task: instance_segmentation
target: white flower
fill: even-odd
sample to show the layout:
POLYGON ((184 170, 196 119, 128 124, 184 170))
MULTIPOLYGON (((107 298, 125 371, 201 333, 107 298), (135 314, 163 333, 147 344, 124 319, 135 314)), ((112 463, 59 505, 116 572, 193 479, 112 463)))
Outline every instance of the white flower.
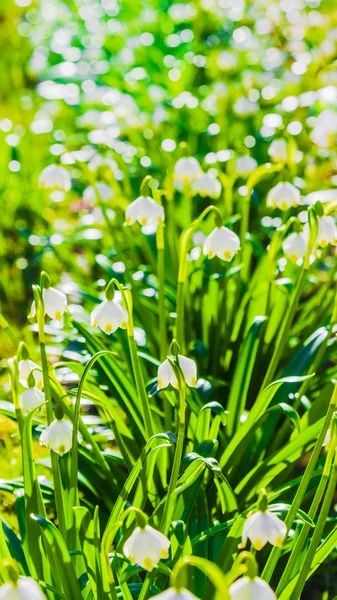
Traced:
POLYGON ((283 540, 286 536, 287 530, 285 523, 271 512, 267 510, 264 512, 258 511, 247 518, 243 527, 242 538, 243 543, 246 544, 248 538, 256 550, 261 550, 265 545, 268 542, 278 547, 281 547, 283 540))
POLYGON ((31 360, 29 359, 25 360, 23 359, 18 362, 19 376, 19 381, 23 387, 28 387, 28 383, 27 381, 29 376, 34 368, 33 374, 35 381, 35 385, 39 388, 43 388, 43 376, 41 371, 41 367, 31 360))
POLYGON ((307 241, 306 236, 302 233, 293 233, 287 237, 282 244, 282 248, 285 255, 288 259, 295 263, 300 259, 298 258, 303 258, 307 250, 307 241))
POLYGON ((280 182, 270 190, 267 197, 267 207, 278 208, 285 211, 300 204, 300 192, 295 186, 290 183, 284 182, 280 182))
MULTIPOLYGON (((67 300, 66 295, 62 292, 52 287, 43 289, 43 295, 44 311, 50 318, 60 320, 67 308, 67 300)), ((36 313, 35 301, 33 301, 30 313, 28 318, 33 318, 36 313)))
MULTIPOLYGON (((45 402, 45 396, 43 392, 36 387, 28 388, 21 394, 20 399, 20 404, 24 415, 28 413, 35 408, 45 402)), ((33 374, 34 375, 35 371, 33 374)))
MULTIPOLYGON (((323 216, 318 218, 318 232, 316 242, 317 245, 323 248, 330 244, 337 245, 337 229, 335 219, 331 216, 323 216)), ((303 230, 304 233, 307 238, 309 237, 309 227, 308 223, 305 223, 303 230)))
POLYGON ((202 173, 192 182, 191 187, 194 193, 198 194, 202 197, 209 197, 215 199, 219 197, 221 192, 221 185, 220 181, 216 178, 207 173, 202 173))
POLYGON ((142 225, 153 224, 157 225, 163 223, 165 219, 164 211, 163 207, 150 197, 141 196, 127 206, 125 217, 125 225, 131 225, 138 221, 142 225))
POLYGON ((202 172, 200 165, 197 159, 193 157, 187 158, 180 158, 176 163, 174 167, 174 183, 177 190, 182 191, 184 187, 191 184, 202 172))
POLYGON ((268 149, 268 153, 272 160, 279 163, 286 163, 288 158, 287 145, 285 140, 281 139, 277 140, 276 139, 271 142, 271 143, 268 149))
POLYGON ((124 329, 127 327, 128 319, 128 311, 121 305, 112 299, 111 301, 105 300, 93 310, 91 314, 91 323, 93 327, 99 326, 101 330, 109 335, 115 331, 120 327, 124 329))
POLYGON ((337 132, 337 115, 335 111, 328 109, 322 111, 316 120, 314 128, 311 134, 311 138, 314 143, 323 148, 328 148, 332 146, 334 139, 334 137, 337 132))
POLYGON ((47 600, 36 581, 29 577, 20 579, 15 583, 6 583, 0 587, 0 600, 47 600))
POLYGON ((114 197, 115 193, 113 189, 105 183, 101 182, 97 182, 95 185, 87 187, 83 192, 83 198, 89 202, 94 202, 98 200, 103 200, 104 202, 108 201, 114 197))
POLYGON ((123 547, 123 552, 125 556, 129 558, 132 564, 137 564, 150 572, 158 563, 162 559, 166 559, 168 556, 168 551, 170 546, 170 542, 166 536, 146 524, 144 530, 137 526, 125 543, 123 547))
POLYGON ((255 114, 258 110, 258 104, 255 102, 249 99, 244 97, 241 97, 236 100, 234 107, 234 111, 237 115, 244 116, 249 116, 255 114))
POLYGON ((219 54, 216 60, 217 64, 217 65, 221 70, 225 71, 229 71, 233 69, 237 66, 238 59, 236 55, 234 53, 224 50, 219 53, 219 54))
POLYGON ((306 195, 303 199, 303 204, 311 205, 315 205, 316 202, 319 201, 322 203, 329 202, 335 200, 337 200, 337 189, 327 189, 329 190, 324 190, 312 192, 306 195))
POLYGON ((216 227, 206 238, 204 242, 203 249, 204 254, 208 256, 211 260, 215 255, 224 260, 230 262, 240 248, 240 238, 232 231, 224 226, 220 228, 216 227))
POLYGON ((51 165, 42 170, 39 179, 39 183, 40 187, 47 189, 54 190, 58 190, 69 191, 71 188, 71 179, 69 174, 67 170, 63 167, 55 165, 51 165))
POLYGON ((153 597, 153 598, 163 600, 199 600, 196 596, 186 589, 182 588, 178 590, 172 587, 163 592, 153 597))
POLYGON ((248 577, 243 577, 231 585, 229 589, 229 592, 231 600, 276 600, 276 597, 273 591, 267 583, 263 580, 257 577, 251 579, 248 577))
MULTIPOLYGON (((72 442, 73 426, 71 422, 65 419, 60 420, 54 420, 42 433, 40 437, 40 445, 43 445, 62 456, 70 450, 72 446, 72 442)), ((82 438, 79 433, 78 437, 78 441, 81 442, 82 438)))
MULTIPOLYGON (((173 387, 178 388, 178 382, 172 366, 167 358, 158 368, 158 389, 162 389, 167 387, 170 383, 173 387)), ((195 387, 197 382, 197 374, 196 365, 194 361, 184 356, 179 354, 178 357, 179 365, 184 375, 187 385, 191 387, 195 387)), ((168 357, 172 360, 174 360, 173 356, 168 357)))
POLYGON ((235 165, 235 169, 238 174, 243 177, 247 177, 252 171, 254 171, 258 164, 256 160, 253 158, 249 156, 242 156, 237 159, 235 165))

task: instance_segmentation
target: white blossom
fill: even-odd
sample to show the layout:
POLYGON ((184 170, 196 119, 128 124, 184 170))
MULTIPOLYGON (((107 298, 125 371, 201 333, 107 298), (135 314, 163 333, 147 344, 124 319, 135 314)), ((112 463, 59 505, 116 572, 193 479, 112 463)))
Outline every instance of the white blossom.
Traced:
POLYGON ((194 193, 199 195, 202 197, 209 197, 215 199, 219 197, 221 192, 221 183, 216 177, 212 176, 208 173, 202 173, 192 182, 191 187, 194 193))
POLYGON ((255 170, 258 164, 256 160, 253 158, 249 156, 244 156, 237 158, 237 159, 235 163, 235 169, 237 173, 238 174, 243 177, 247 177, 251 172, 255 170))
POLYGON ((55 165, 51 165, 42 170, 39 179, 39 183, 40 187, 51 190, 56 190, 69 191, 71 188, 71 179, 69 174, 67 170, 63 167, 55 165))
POLYGON ((301 199, 299 190, 295 186, 290 183, 286 182, 280 182, 270 190, 267 197, 267 207, 278 208, 285 211, 300 204, 301 199))
POLYGON ((280 548, 287 532, 286 524, 274 514, 268 510, 264 512, 258 511, 247 518, 243 527, 242 538, 243 543, 246 544, 248 539, 249 539, 256 550, 261 550, 265 545, 268 542, 280 548))
POLYGON ((101 200, 105 202, 110 200, 115 196, 115 192, 111 187, 106 184, 102 182, 97 182, 95 185, 87 187, 83 192, 83 198, 89 202, 93 202, 101 200))
MULTIPOLYGON (((32 410, 40 405, 45 402, 45 395, 41 390, 36 387, 29 388, 25 389, 21 395, 19 401, 24 415, 28 413, 32 410)), ((34 375, 35 371, 33 374, 34 375)))
MULTIPOLYGON (((72 445, 73 426, 71 422, 65 419, 59 420, 56 419, 43 431, 40 437, 40 445, 43 445, 51 449, 58 454, 62 456, 71 449, 72 445)), ((82 438, 80 434, 78 434, 78 441, 81 442, 82 438)))
POLYGON ((125 225, 131 225, 138 221, 140 225, 145 225, 152 224, 157 225, 163 223, 165 219, 164 210, 162 206, 149 196, 140 196, 134 201, 127 206, 125 217, 125 225))
MULTIPOLYGON (((331 216, 323 216, 318 218, 318 231, 316 241, 317 245, 322 248, 326 247, 328 244, 337 245, 337 230, 335 218, 331 216)), ((304 233, 307 238, 309 237, 309 224, 305 222, 303 230, 304 233)))
POLYGON ((216 227, 206 238, 204 242, 203 249, 204 254, 210 259, 216 256, 228 262, 231 261, 240 248, 240 240, 236 233, 226 227, 222 226, 221 228, 216 227))
POLYGON ((109 301, 105 300, 93 310, 91 314, 91 323, 93 327, 99 326, 102 331, 109 335, 116 331, 119 327, 124 329, 127 327, 128 319, 128 312, 123 306, 114 300, 109 301))
MULTIPOLYGON (((43 289, 43 295, 44 313, 50 317, 50 318, 60 320, 67 308, 67 300, 66 295, 62 292, 52 287, 43 289)), ((33 318, 36 314, 35 300, 33 301, 30 313, 28 318, 33 318)))
POLYGON ((274 162, 282 163, 286 163, 288 158, 287 145, 285 140, 281 139, 276 139, 271 142, 271 143, 268 149, 268 153, 271 158, 274 162))
POLYGON ((154 598, 158 600, 199 600, 196 596, 186 589, 185 588, 181 588, 178 590, 172 587, 153 597, 154 598))
POLYGON ((35 385, 39 388, 43 388, 43 376, 41 371, 41 367, 33 361, 29 359, 23 359, 18 362, 19 376, 19 381, 23 387, 28 387, 28 377, 33 370, 33 374, 35 381, 35 385))
POLYGON ((41 589, 35 580, 29 577, 26 578, 21 578, 15 583, 6 583, 0 587, 0 600, 47 600, 41 589))
POLYGON ((300 259, 298 258, 303 258, 307 250, 307 240, 306 236, 302 233, 293 233, 287 237, 282 244, 282 248, 285 255, 288 259, 295 263, 300 259))
POLYGON ((255 114, 258 110, 258 105, 256 102, 244 97, 239 97, 236 101, 234 105, 234 111, 237 115, 244 116, 249 116, 255 114))
POLYGON ((197 159, 193 157, 184 157, 179 159, 176 163, 174 167, 174 184, 177 190, 182 191, 185 186, 191 185, 191 184, 202 172, 200 165, 197 159))
POLYGON ((329 190, 324 190, 312 192, 306 195, 303 199, 303 204, 311 205, 315 205, 316 202, 319 201, 322 203, 328 202, 332 201, 337 200, 337 189, 327 189, 329 190))
POLYGON ((137 564, 150 572, 158 563, 162 559, 166 559, 168 556, 168 552, 170 545, 168 538, 161 533, 150 526, 146 525, 145 528, 136 527, 123 546, 123 552, 125 556, 129 558, 132 564, 137 564))
POLYGON ((252 579, 248 577, 243 577, 232 584, 229 589, 229 592, 231 600, 277 600, 275 595, 273 591, 267 583, 263 580, 258 577, 252 579))
MULTIPOLYGON (((167 358, 158 368, 158 389, 162 389, 167 387, 170 383, 173 387, 178 388, 178 381, 172 366, 167 358)), ((178 359, 179 365, 182 371, 185 378, 186 384, 191 387, 195 387, 197 382, 197 371, 195 362, 189 358, 179 354, 178 359)), ((173 356, 168 357, 172 360, 174 360, 173 356)))

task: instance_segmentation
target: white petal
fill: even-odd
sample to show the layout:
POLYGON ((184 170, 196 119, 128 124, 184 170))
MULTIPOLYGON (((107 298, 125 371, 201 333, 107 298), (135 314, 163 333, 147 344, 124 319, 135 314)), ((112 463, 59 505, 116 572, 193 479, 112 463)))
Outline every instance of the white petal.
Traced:
POLYGON ((28 578, 20 578, 17 583, 17 586, 14 587, 11 583, 7 583, 0 587, 0 600, 46 600, 46 598, 36 581, 31 578, 27 577, 28 578))
POLYGON ((177 590, 173 588, 169 588, 169 589, 153 597, 154 598, 158 600, 199 600, 199 599, 186 589, 183 588, 178 591, 177 590))
POLYGON ((184 374, 186 383, 188 386, 195 387, 197 382, 197 374, 196 363, 191 359, 182 355, 178 355, 179 364, 184 374))
POLYGON ((267 583, 261 579, 256 577, 252 582, 248 577, 244 577, 238 580, 230 586, 229 591, 231 600, 276 600, 276 597, 273 591, 267 583))
POLYGON ((23 414, 26 414, 38 406, 42 404, 45 400, 45 396, 43 392, 37 388, 28 388, 20 395, 20 403, 22 410, 23 414))
POLYGON ((35 381, 37 387, 41 388, 43 384, 43 376, 41 371, 41 367, 31 360, 27 359, 28 360, 20 360, 18 365, 19 371, 19 381, 24 387, 28 387, 28 383, 27 381, 29 376, 34 368, 33 374, 35 381))
POLYGON ((125 328, 128 322, 128 314, 127 310, 114 300, 110 301, 104 300, 99 306, 95 308, 91 315, 91 322, 93 326, 99 326, 103 331, 109 335, 115 331, 120 327, 125 328))
POLYGON ((173 368, 168 359, 167 359, 158 367, 158 389, 162 389, 167 387, 171 383, 174 387, 178 387, 177 380, 173 368))
POLYGON ((45 313, 52 319, 61 319, 67 307, 67 300, 66 296, 63 292, 51 287, 43 290, 43 297, 45 313))

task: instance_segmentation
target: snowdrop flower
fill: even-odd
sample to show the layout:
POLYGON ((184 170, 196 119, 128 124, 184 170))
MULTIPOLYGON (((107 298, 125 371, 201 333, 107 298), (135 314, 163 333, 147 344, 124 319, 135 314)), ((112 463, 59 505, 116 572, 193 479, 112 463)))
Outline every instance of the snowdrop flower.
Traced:
POLYGON ((327 189, 329 190, 324 190, 312 192, 306 195, 303 199, 303 204, 311 205, 315 205, 318 200, 322 203, 329 202, 335 200, 337 200, 337 189, 327 189))
POLYGON ((0 587, 0 600, 46 600, 46 598, 39 586, 35 580, 29 577, 25 578, 19 579, 14 583, 6 583, 0 587))
MULTIPOLYGON (((52 287, 43 289, 43 297, 44 311, 46 315, 53 319, 61 320, 62 317, 67 308, 67 300, 66 295, 62 292, 52 287)), ((35 301, 33 301, 30 313, 28 318, 33 318, 36 314, 35 301)))
POLYGON ((182 191, 185 186, 189 185, 196 180, 198 176, 202 174, 202 171, 199 163, 197 159, 193 157, 187 158, 180 158, 176 163, 174 169, 174 184, 177 190, 182 191))
POLYGON ((55 165, 51 165, 42 170, 39 179, 39 183, 40 187, 51 190, 56 190, 69 191, 71 188, 71 179, 69 174, 67 170, 63 167, 55 165))
POLYGON ((196 596, 186 589, 185 588, 181 588, 178 590, 172 587, 153 597, 156 599, 165 600, 199 600, 196 596))
POLYGON ((300 204, 300 192, 295 186, 290 183, 286 182, 280 182, 270 190, 267 197, 267 207, 278 208, 283 211, 285 211, 300 204))
POLYGON ((314 143, 320 147, 324 148, 328 148, 332 146, 335 136, 337 132, 337 115, 335 111, 328 109, 322 111, 320 115, 317 117, 314 128, 311 134, 311 138, 314 143))
POLYGON ((194 193, 198 194, 202 197, 209 197, 215 199, 219 197, 221 192, 221 185, 220 181, 216 178, 207 173, 202 173, 192 182, 191 187, 194 193))
POLYGON ((128 319, 128 312, 122 305, 113 300, 105 300, 93 310, 91 314, 91 323, 93 327, 99 326, 102 331, 109 335, 116 331, 119 327, 124 329, 127 327, 128 319))
MULTIPOLYGON (((56 418, 42 433, 40 437, 40 445, 43 445, 51 449, 58 454, 62 456, 70 450, 72 446, 72 442, 73 426, 71 422, 65 419, 58 420, 56 418)), ((78 441, 81 442, 82 438, 79 433, 78 437, 78 441)))
POLYGON ((235 163, 235 169, 238 175, 243 176, 241 177, 246 177, 253 171, 254 171, 258 164, 256 160, 253 158, 249 156, 242 156, 237 159, 235 163))
POLYGON ((222 226, 223 227, 216 227, 206 238, 204 242, 203 249, 204 254, 210 259, 214 257, 215 255, 229 263, 233 258, 240 248, 240 239, 235 233, 226 227, 222 226))
POLYGON ((282 244, 282 248, 285 255, 288 259, 295 263, 300 259, 298 258, 303 258, 306 252, 307 248, 307 239, 303 233, 293 233, 287 237, 282 244))
POLYGON ((265 545, 268 542, 277 547, 281 547, 283 540, 286 536, 287 530, 285 523, 270 511, 266 510, 265 512, 261 511, 256 512, 247 518, 243 527, 242 538, 243 544, 246 544, 248 539, 249 539, 256 550, 261 550, 265 545))
POLYGON ((83 198, 89 202, 94 202, 97 200, 102 200, 105 202, 111 200, 115 196, 115 192, 111 188, 111 187, 106 184, 102 182, 97 182, 95 185, 87 187, 83 192, 83 198))
POLYGON ((166 559, 168 556, 168 552, 170 545, 168 538, 161 533, 148 525, 147 525, 143 528, 137 526, 123 546, 123 552, 125 556, 129 558, 132 564, 137 564, 150 572, 158 563, 162 559, 166 559))
POLYGON ((125 217, 125 225, 133 225, 137 220, 140 225, 154 224, 155 225, 161 224, 165 221, 164 208, 149 196, 140 196, 134 201, 127 206, 125 217))
MULTIPOLYGON (((331 216, 323 216, 318 218, 318 232, 316 242, 317 245, 322 248, 326 247, 329 244, 337 245, 337 229, 335 219, 331 216)), ((309 237, 309 227, 308 223, 305 223, 303 230, 304 233, 307 238, 309 237)))
POLYGON ((243 577, 232 584, 229 589, 229 592, 231 600, 276 600, 276 597, 273 591, 270 587, 265 581, 258 577, 252 579, 248 577, 243 577))
POLYGON ((286 141, 282 139, 278 139, 280 140, 273 140, 270 145, 268 149, 268 153, 271 158, 274 162, 282 163, 286 163, 288 158, 287 147, 286 141))
MULTIPOLYGON (((166 388, 170 383, 173 387, 178 388, 178 382, 172 366, 167 358, 158 368, 158 389, 166 388)), ((184 356, 179 354, 178 359, 179 365, 184 375, 185 379, 187 385, 191 387, 195 387, 197 382, 197 374, 196 365, 194 361, 184 356)), ((168 357, 172 360, 174 360, 173 356, 168 357)))
POLYGON ((35 385, 41 389, 43 385, 43 377, 40 366, 33 361, 29 359, 21 359, 18 364, 19 374, 19 378, 20 384, 24 387, 28 388, 28 377, 33 370, 33 374, 35 381, 35 385))
POLYGON ((22 410, 23 414, 25 415, 40 405, 45 402, 45 396, 43 392, 36 387, 29 387, 21 394, 20 399, 20 403, 22 410))

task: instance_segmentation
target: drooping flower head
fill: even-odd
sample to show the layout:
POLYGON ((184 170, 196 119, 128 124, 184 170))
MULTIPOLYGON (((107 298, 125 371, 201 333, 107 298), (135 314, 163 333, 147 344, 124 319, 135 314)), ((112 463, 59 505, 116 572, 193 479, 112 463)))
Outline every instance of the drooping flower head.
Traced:
POLYGON ((179 159, 176 163, 174 167, 174 185, 177 190, 181 191, 187 186, 192 184, 202 173, 201 167, 197 159, 193 157, 184 157, 179 159))
POLYGON ((71 179, 69 174, 67 170, 63 167, 55 165, 51 165, 42 170, 39 179, 39 183, 40 187, 50 190, 61 190, 66 192, 71 189, 71 179))
POLYGON ((273 208, 278 208, 283 211, 285 211, 292 207, 296 207, 300 202, 301 199, 299 190, 295 186, 290 183, 286 182, 280 182, 270 190, 267 197, 267 206, 273 208))
POLYGON ((184 588, 176 589, 172 587, 153 597, 154 598, 158 600, 199 600, 197 597, 188 590, 184 588))
POLYGON ((274 162, 281 163, 286 163, 288 159, 287 145, 285 140, 281 139, 274 139, 271 143, 268 149, 268 153, 271 158, 274 162))
POLYGON ((274 514, 268 510, 264 511, 259 510, 247 518, 243 527, 242 538, 243 543, 246 544, 248 539, 249 539, 256 550, 261 550, 265 545, 268 542, 274 546, 281 547, 283 540, 286 536, 287 530, 285 523, 274 514))
POLYGON ((251 172, 255 170, 258 164, 256 160, 253 158, 249 156, 244 156, 237 158, 237 159, 235 163, 235 169, 237 173, 237 174, 243 177, 247 177, 251 172))
POLYGON ((43 386, 43 377, 41 369, 35 362, 29 359, 23 359, 18 362, 19 376, 19 380, 22 386, 28 388, 28 378, 33 370, 33 375, 35 380, 35 384, 40 390, 43 386))
POLYGON ((111 301, 105 300, 94 309, 91 314, 91 323, 93 327, 98 327, 107 334, 109 335, 115 332, 119 328, 126 329, 128 322, 128 312, 123 306, 113 299, 111 301))
POLYGON ((202 173, 192 182, 191 187, 194 193, 199 195, 202 197, 208 197, 214 199, 219 198, 221 191, 221 184, 219 180, 215 177, 207 173, 202 173))
POLYGON ((147 571, 151 571, 158 563, 162 559, 166 559, 168 556, 168 552, 170 545, 168 538, 161 533, 148 525, 142 528, 137 526, 125 543, 123 547, 123 552, 125 556, 129 558, 132 564, 138 564, 147 571))
POLYGON ((231 261, 240 248, 240 240, 236 233, 224 226, 223 226, 221 227, 216 227, 207 237, 204 242, 203 249, 204 254, 210 259, 216 256, 227 262, 231 261))
POLYGON ((162 206, 149 196, 140 196, 128 206, 125 215, 125 225, 133 225, 137 220, 140 225, 145 225, 152 224, 156 225, 164 223, 165 217, 164 210, 162 206))
POLYGON ((275 595, 273 591, 270 587, 265 581, 258 577, 254 577, 253 579, 249 577, 243 577, 232 584, 229 589, 229 592, 231 600, 277 600, 275 595))
POLYGON ((301 258, 303 258, 307 250, 307 240, 306 236, 302 233, 293 233, 284 240, 282 246, 283 252, 288 259, 295 263, 301 258))
MULTIPOLYGON (((56 419, 43 431, 40 437, 40 445, 43 445, 51 449, 58 454, 62 456, 70 450, 72 446, 73 424, 69 421, 62 418, 61 420, 56 419)), ((78 441, 81 442, 82 438, 80 434, 78 436, 78 441)))
MULTIPOLYGON (((178 389, 178 383, 176 375, 172 366, 168 358, 158 367, 158 389, 166 388, 169 384, 178 389)), ((186 384, 191 387, 195 387, 197 382, 197 371, 195 362, 187 357, 179 354, 178 359, 179 365, 182 371, 185 378, 186 384)), ((173 356, 168 357, 172 360, 174 360, 173 356)))
POLYGON ((26 389, 21 395, 19 399, 23 414, 25 415, 40 405, 45 402, 45 395, 41 390, 36 387, 30 387, 26 389))
MULTIPOLYGON (((44 313, 52 319, 61 320, 63 315, 67 309, 67 299, 66 295, 62 292, 52 287, 48 287, 43 289, 43 294, 44 313)), ((35 300, 33 301, 30 313, 28 318, 33 318, 36 314, 35 300)))
MULTIPOLYGON (((335 218, 331 216, 323 216, 318 218, 318 230, 316 242, 317 246, 324 248, 330 244, 337 245, 337 230, 335 218)), ((305 223, 303 231, 307 239, 309 236, 309 224, 305 223)))
POLYGON ((0 600, 46 600, 46 598, 38 584, 35 580, 29 577, 19 578, 16 582, 6 583, 0 587, 0 600))

